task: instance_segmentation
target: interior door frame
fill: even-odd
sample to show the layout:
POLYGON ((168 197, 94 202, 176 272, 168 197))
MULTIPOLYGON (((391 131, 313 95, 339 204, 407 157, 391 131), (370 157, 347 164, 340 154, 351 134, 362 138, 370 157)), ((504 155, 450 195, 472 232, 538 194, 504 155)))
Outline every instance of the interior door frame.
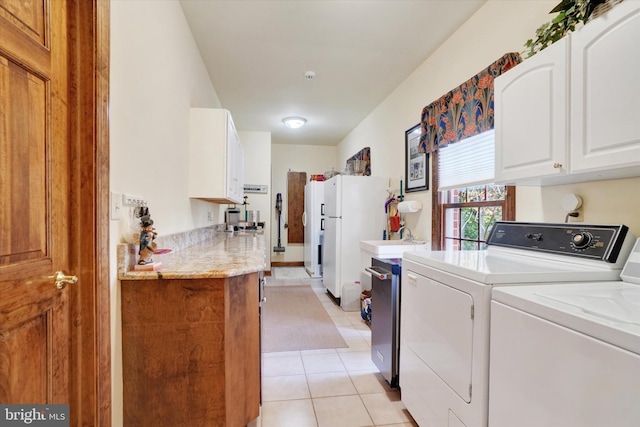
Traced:
POLYGON ((109 272, 110 268, 109 252, 109 131, 108 110, 109 102, 110 0, 69 0, 67 4, 69 15, 69 36, 70 120, 71 180, 70 208, 73 213, 69 226, 72 241, 70 259, 72 271, 83 272, 83 277, 92 279, 89 284, 85 278, 81 290, 72 297, 71 345, 73 350, 70 361, 72 397, 69 403, 77 417, 77 425, 112 426, 111 373, 110 290, 109 272))

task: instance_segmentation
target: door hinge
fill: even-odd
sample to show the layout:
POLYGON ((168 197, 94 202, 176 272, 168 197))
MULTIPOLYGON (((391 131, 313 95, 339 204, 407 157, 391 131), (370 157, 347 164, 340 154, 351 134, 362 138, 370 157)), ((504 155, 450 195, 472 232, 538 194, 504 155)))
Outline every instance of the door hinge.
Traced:
POLYGON ((470 317, 473 321, 474 317, 474 306, 472 305, 471 308, 470 317))
POLYGON ((469 384, 469 398, 471 398, 472 394, 472 384, 469 384))

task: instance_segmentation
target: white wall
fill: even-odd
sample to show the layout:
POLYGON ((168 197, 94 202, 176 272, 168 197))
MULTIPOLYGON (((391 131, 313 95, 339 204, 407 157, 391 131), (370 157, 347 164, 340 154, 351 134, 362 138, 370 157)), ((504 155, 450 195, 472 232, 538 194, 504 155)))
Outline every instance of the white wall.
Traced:
MULTIPOLYGON (((216 210, 207 202, 189 200, 187 195, 188 141, 189 107, 219 107, 220 103, 207 73, 178 2, 167 1, 112 0, 111 6, 110 133, 110 186, 112 191, 142 196, 146 199, 159 234, 171 234, 213 224, 207 220, 207 211, 216 210)), ((111 301, 113 426, 122 425, 122 378, 120 293, 116 270, 116 247, 127 224, 128 214, 120 221, 111 221, 110 244, 111 301)))
POLYGON ((287 171, 298 172, 307 172, 307 182, 312 174, 322 174, 333 167, 337 170, 343 170, 345 161, 336 164, 336 147, 274 144, 271 151, 272 169, 271 183, 273 187, 271 204, 272 208, 271 217, 272 224, 271 231, 271 239, 272 245, 267 248, 271 250, 271 262, 300 262, 304 261, 303 244, 287 244, 287 231, 282 224, 288 220, 287 201, 287 171), (283 205, 281 231, 281 238, 282 246, 285 246, 285 253, 274 253, 271 248, 277 244, 278 220, 275 210, 275 199, 277 193, 281 193, 283 198, 283 205))
POLYGON ((271 230, 273 223, 270 216, 272 195, 271 174, 271 133, 267 132, 255 132, 239 131, 239 137, 243 147, 245 156, 245 175, 244 173, 245 184, 262 185, 266 185, 268 189, 267 194, 255 193, 246 193, 248 205, 247 210, 260 210, 260 221, 265 223, 265 243, 267 250, 267 258, 266 260, 267 270, 269 270, 271 253, 271 230))
MULTIPOLYGON (((111 190, 143 196, 147 201, 158 232, 162 234, 170 234, 208 225, 207 216, 210 204, 199 201, 192 201, 186 196, 188 179, 189 107, 220 107, 219 101, 205 69, 179 5, 176 1, 151 2, 150 1, 112 1, 111 95, 110 114, 111 166, 111 190)), ((127 228, 124 218, 118 226, 127 228)))
MULTIPOLYGON (((561 198, 564 194, 573 193, 582 197, 583 203, 580 212, 580 220, 587 224, 626 224, 635 235, 640 238, 640 199, 636 196, 640 187, 640 178, 622 179, 575 184, 561 185, 541 188, 540 203, 545 222, 563 222, 566 214, 561 207, 561 198)), ((526 212, 521 212, 521 216, 528 221, 526 212)))
MULTIPOLYGON (((484 69, 507 52, 521 52, 525 41, 533 36, 537 27, 551 18, 548 12, 557 4, 557 0, 547 1, 540 0, 528 1, 489 1, 443 44, 406 80, 338 145, 337 162, 342 163, 362 146, 371 145, 372 168, 374 175, 389 176, 393 187, 399 190, 399 180, 404 177, 404 131, 420 122, 420 115, 424 107, 484 69)), ((431 240, 431 190, 421 192, 409 193, 405 200, 420 200, 424 206, 421 212, 405 216, 407 223, 417 237, 424 240, 431 240)), ((518 216, 526 216, 528 220, 542 220, 538 189, 519 189, 517 196, 518 216)))
MULTIPOLYGON (((534 36, 536 27, 552 18, 548 13, 558 1, 502 1, 490 0, 475 14, 338 145, 337 162, 342 163, 359 147, 366 143, 372 146, 372 168, 376 174, 390 176, 397 189, 400 178, 404 176, 404 131, 419 123, 422 108, 471 77, 507 52, 521 52, 525 41, 534 36)), ((560 199, 564 193, 573 192, 582 196, 584 201, 579 220, 588 223, 626 224, 636 236, 640 236, 640 199, 634 196, 640 186, 640 178, 625 179, 547 187, 517 187, 516 206, 516 220, 524 221, 564 222, 565 214, 560 205, 560 199)), ((419 213, 407 215, 406 219, 409 226, 420 239, 431 240, 431 190, 407 195, 407 200, 420 200, 424 209, 419 213)))

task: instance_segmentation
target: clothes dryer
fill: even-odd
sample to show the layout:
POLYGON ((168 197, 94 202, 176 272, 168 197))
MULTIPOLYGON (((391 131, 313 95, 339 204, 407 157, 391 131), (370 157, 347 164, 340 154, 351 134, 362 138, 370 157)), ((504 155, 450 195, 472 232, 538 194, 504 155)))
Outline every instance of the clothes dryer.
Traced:
POLYGON ((488 426, 489 390, 489 332, 491 317, 491 294, 497 288, 549 283, 562 284, 581 282, 619 280, 621 269, 636 239, 625 225, 550 224, 500 221, 496 224, 488 240, 488 249, 479 251, 404 252, 401 286, 400 374, 399 379, 403 403, 420 426, 447 427, 451 426, 484 427, 488 426))

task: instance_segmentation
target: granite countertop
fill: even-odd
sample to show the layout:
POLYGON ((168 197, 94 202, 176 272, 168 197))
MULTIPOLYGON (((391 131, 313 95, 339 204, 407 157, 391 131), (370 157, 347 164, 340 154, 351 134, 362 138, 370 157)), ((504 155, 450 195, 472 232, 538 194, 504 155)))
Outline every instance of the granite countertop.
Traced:
POLYGON ((223 278, 237 276, 264 270, 266 266, 265 260, 266 256, 264 235, 260 232, 209 232, 204 240, 183 248, 174 249, 170 246, 164 247, 159 245, 159 249, 166 248, 171 252, 153 256, 153 261, 163 263, 158 271, 134 271, 133 267, 135 263, 137 251, 137 245, 129 244, 119 244, 118 249, 118 279, 123 280, 181 279, 223 278))

